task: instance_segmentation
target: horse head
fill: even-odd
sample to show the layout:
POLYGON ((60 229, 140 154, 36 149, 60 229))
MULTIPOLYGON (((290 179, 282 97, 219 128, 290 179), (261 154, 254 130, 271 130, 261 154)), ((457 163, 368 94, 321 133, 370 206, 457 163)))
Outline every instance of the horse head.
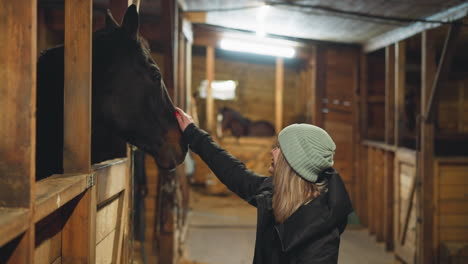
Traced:
POLYGON ((121 26, 116 22, 109 11, 107 11, 105 28, 95 33, 93 39, 93 133, 101 128, 115 133, 126 141, 152 155, 160 168, 165 169, 172 169, 183 161, 188 147, 182 143, 181 132, 174 114, 175 109, 162 78, 160 69, 151 56, 147 42, 139 34, 139 17, 135 5, 131 5, 126 11, 121 26))

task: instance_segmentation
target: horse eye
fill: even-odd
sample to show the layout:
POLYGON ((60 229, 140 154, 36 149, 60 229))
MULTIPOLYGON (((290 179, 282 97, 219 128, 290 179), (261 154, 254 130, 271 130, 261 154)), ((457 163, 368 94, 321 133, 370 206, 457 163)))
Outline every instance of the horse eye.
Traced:
POLYGON ((161 81, 161 74, 159 72, 155 72, 153 75, 153 79, 156 83, 157 82, 161 81))

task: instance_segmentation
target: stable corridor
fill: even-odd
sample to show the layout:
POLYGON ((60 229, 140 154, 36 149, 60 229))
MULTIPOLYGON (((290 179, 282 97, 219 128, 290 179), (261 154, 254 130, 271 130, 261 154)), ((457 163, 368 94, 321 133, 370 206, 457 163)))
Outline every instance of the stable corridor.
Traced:
MULTIPOLYGON (((185 258, 195 263, 202 264, 248 264, 252 263, 255 239, 256 209, 234 195, 224 196, 212 196, 205 194, 201 191, 192 191, 191 198, 188 233, 185 244, 185 258)), ((393 254, 385 251, 383 245, 376 244, 374 237, 369 236, 368 230, 351 224, 342 236, 339 259, 339 264, 387 264, 394 263, 393 254)))

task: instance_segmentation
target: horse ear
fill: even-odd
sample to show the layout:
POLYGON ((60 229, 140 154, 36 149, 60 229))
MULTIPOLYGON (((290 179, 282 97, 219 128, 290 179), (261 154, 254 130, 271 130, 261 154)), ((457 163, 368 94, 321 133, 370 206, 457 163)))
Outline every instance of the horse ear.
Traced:
POLYGON ((106 23, 106 27, 109 28, 115 28, 113 29, 119 28, 119 26, 113 17, 111 11, 108 9, 107 9, 105 21, 106 23))
POLYGON ((133 4, 128 7, 124 16, 122 24, 122 27, 132 38, 136 39, 137 37, 139 25, 139 17, 138 15, 136 6, 133 4))

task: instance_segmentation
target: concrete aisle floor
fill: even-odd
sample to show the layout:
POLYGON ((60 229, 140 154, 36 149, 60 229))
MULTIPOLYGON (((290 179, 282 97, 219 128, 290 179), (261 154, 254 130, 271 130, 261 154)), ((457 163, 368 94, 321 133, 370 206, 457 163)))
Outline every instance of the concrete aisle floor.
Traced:
MULTIPOLYGON (((194 263, 211 264, 245 264, 252 263, 255 239, 256 209, 234 195, 223 197, 208 196, 198 192, 191 192, 191 208, 187 238, 185 246, 185 257, 194 263)), ((343 233, 340 249, 339 264, 361 264, 365 263, 380 264, 388 264, 393 263, 393 254, 385 251, 382 245, 377 245, 373 237, 369 236, 366 229, 349 228, 343 233)))

